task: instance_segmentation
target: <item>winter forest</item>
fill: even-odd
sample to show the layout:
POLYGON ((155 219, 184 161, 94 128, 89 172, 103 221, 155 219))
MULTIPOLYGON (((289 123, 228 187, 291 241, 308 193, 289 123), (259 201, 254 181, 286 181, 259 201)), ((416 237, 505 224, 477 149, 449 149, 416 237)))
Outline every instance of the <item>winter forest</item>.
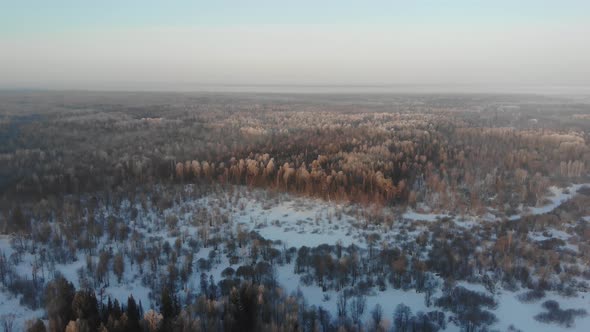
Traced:
POLYGON ((18 92, 0 91, 0 329, 7 331, 385 331, 588 331, 590 320, 590 100, 563 96, 474 94, 375 94, 18 92))

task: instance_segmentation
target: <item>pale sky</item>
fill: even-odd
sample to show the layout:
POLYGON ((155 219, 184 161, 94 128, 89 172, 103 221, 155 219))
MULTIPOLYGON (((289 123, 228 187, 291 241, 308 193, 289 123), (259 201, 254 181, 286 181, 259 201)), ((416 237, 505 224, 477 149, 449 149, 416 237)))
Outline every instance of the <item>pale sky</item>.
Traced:
POLYGON ((493 1, 464 0, 452 1, 278 1, 77 1, 71 0, 35 1, 0 1, 0 88, 94 89, 113 90, 188 90, 200 86, 227 85, 413 85, 499 86, 590 86, 590 1, 499 0, 493 1))

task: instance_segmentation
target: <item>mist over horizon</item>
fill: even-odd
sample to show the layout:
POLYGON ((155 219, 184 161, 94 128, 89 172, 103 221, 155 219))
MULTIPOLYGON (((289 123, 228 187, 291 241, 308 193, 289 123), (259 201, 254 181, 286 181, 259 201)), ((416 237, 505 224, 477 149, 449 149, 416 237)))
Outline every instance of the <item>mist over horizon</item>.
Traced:
POLYGON ((155 2, 130 2, 123 4, 109 1, 88 8, 66 0, 51 5, 41 2, 34 6, 11 4, 0 15, 0 88, 175 91, 206 90, 281 90, 300 87, 341 87, 377 91, 460 91, 503 92, 512 90, 560 92, 568 88, 586 92, 590 83, 590 21, 583 15, 590 7, 585 1, 572 1, 559 4, 549 1, 496 2, 492 5, 485 2, 458 1, 451 4, 424 2, 375 1, 365 5, 328 1, 321 4, 305 2, 285 8, 268 1, 253 2, 250 6, 225 0, 216 5, 179 1, 166 5, 155 2))
POLYGON ((245 85, 225 84, 212 85, 208 84, 168 84, 156 83, 148 84, 144 82, 140 84, 134 83, 127 84, 119 82, 87 86, 81 85, 74 87, 67 85, 54 85, 50 87, 20 86, 15 87, 9 86, 0 86, 0 92, 38 92, 57 93, 61 92, 132 93, 197 93, 201 94, 214 93, 278 94, 353 94, 364 95, 437 94, 459 95, 465 94, 524 95, 539 95, 586 98, 590 98, 590 86, 583 85, 577 86, 510 86, 460 85, 418 85, 405 85, 401 84, 395 85, 305 85, 271 84, 266 85, 256 84, 245 85))

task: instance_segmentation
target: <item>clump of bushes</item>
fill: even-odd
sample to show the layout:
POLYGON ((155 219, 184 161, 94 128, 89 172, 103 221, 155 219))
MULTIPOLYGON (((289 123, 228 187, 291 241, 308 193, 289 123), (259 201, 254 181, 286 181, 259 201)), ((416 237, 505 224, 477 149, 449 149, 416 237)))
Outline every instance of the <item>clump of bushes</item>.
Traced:
POLYGON ((535 319, 541 322, 546 323, 554 323, 568 327, 572 327, 574 323, 575 318, 579 317, 583 317, 587 315, 587 311, 584 309, 561 309, 559 303, 553 300, 548 300, 543 303, 542 307, 548 311, 539 314, 535 316, 535 319))
POLYGON ((533 289, 535 290, 531 290, 519 295, 518 297, 519 301, 526 303, 530 303, 539 301, 540 300, 545 297, 545 291, 541 289, 533 289))

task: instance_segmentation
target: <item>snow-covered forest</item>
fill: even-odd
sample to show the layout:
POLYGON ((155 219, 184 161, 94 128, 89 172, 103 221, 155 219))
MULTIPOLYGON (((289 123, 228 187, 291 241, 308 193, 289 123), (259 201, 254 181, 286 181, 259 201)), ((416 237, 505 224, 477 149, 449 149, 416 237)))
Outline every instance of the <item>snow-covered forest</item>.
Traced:
POLYGON ((534 96, 454 95, 367 96, 78 93, 37 93, 3 93, 0 98, 0 322, 6 331, 574 331, 586 331, 590 323, 590 285, 590 193, 588 132, 590 124, 588 104, 564 99, 534 96))

